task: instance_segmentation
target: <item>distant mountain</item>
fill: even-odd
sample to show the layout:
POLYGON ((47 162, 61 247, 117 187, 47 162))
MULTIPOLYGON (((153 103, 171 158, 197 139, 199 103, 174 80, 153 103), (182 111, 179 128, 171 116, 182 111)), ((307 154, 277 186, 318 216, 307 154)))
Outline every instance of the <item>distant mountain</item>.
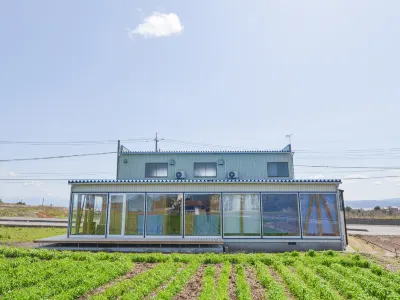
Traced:
POLYGON ((349 206, 352 208, 357 208, 355 209, 364 208, 373 208, 377 206, 384 207, 391 206, 395 206, 400 207, 400 198, 395 198, 397 199, 393 199, 373 200, 362 200, 346 201, 345 199, 345 206, 349 206))

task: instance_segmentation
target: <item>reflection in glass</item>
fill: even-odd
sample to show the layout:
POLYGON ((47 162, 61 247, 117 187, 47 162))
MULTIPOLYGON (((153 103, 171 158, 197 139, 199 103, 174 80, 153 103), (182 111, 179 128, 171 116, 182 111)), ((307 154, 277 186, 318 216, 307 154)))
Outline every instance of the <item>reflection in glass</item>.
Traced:
POLYGON ((147 227, 146 231, 146 235, 164 235, 168 236, 173 235, 182 235, 181 226, 181 211, 183 195, 181 194, 147 194, 147 221, 146 223, 147 227))
POLYGON ((262 194, 263 220, 263 236, 300 236, 299 218, 297 194, 262 194))
POLYGON ((305 236, 339 236, 338 212, 337 207, 336 194, 300 194, 300 199, 302 216, 303 234, 305 236))
POLYGON ((146 163, 145 166, 145 177, 149 178, 156 177, 168 177, 168 163, 146 163))
POLYGON ((124 196, 122 195, 111 195, 110 198, 110 203, 109 220, 110 218, 109 225, 109 234, 112 235, 121 235, 122 233, 122 222, 123 224, 122 216, 123 208, 124 196))
POLYGON ((217 175, 217 164, 215 163, 194 163, 194 177, 216 177, 217 175))
POLYGON ((143 235, 144 215, 144 194, 126 194, 126 203, 125 226, 125 235, 143 235))
POLYGON ((267 168, 268 176, 271 177, 289 177, 289 172, 288 163, 286 162, 268 162, 267 164, 267 168))
POLYGON ((260 200, 258 194, 223 194, 223 220, 224 236, 261 236, 260 215, 260 200))
POLYGON ((70 230, 70 235, 105 235, 106 218, 107 202, 107 194, 73 194, 70 230))
POLYGON ((185 235, 190 236, 220 236, 220 194, 185 194, 185 235))

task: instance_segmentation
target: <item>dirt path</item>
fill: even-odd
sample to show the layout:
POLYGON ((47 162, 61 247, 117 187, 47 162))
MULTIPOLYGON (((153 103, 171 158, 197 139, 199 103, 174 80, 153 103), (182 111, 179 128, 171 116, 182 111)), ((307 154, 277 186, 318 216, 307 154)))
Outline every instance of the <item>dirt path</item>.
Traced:
POLYGON ((271 267, 269 269, 272 276, 276 281, 276 282, 282 286, 285 292, 287 299, 294 300, 294 298, 292 294, 290 292, 286 284, 277 272, 276 270, 271 267))
POLYGON ((233 263, 231 266, 231 273, 229 279, 230 279, 228 288, 229 292, 229 299, 234 300, 238 299, 237 298, 236 291, 236 267, 233 263))
POLYGON ((118 278, 108 282, 105 284, 95 289, 90 291, 86 294, 77 299, 81 300, 85 299, 89 299, 93 295, 102 293, 109 287, 117 283, 131 278, 139 274, 155 267, 158 264, 152 263, 154 264, 144 263, 135 263, 135 265, 129 272, 122 276, 118 278))
POLYGON ((174 297, 174 299, 185 300, 197 299, 199 296, 201 292, 202 288, 202 281, 206 266, 202 265, 195 274, 189 281, 184 288, 179 294, 174 297))
POLYGON ((247 267, 245 268, 245 272, 252 294, 252 299, 258 300, 265 299, 266 297, 266 292, 259 281, 258 281, 255 273, 253 268, 247 267))

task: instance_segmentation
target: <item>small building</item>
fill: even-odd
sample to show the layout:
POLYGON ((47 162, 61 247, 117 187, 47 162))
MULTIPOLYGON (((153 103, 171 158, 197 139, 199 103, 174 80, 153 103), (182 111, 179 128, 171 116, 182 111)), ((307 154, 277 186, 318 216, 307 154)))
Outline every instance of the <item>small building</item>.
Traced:
POLYGON ((73 243, 81 247, 87 243, 122 245, 136 245, 136 251, 175 251, 200 252, 214 246, 227 251, 271 252, 309 249, 322 250, 328 249, 343 250, 346 244, 342 194, 338 188, 340 180, 295 179, 292 150, 290 144, 281 150, 263 151, 173 151, 150 152, 130 151, 123 146, 119 146, 116 180, 70 180, 71 197, 68 233, 60 243, 73 243))

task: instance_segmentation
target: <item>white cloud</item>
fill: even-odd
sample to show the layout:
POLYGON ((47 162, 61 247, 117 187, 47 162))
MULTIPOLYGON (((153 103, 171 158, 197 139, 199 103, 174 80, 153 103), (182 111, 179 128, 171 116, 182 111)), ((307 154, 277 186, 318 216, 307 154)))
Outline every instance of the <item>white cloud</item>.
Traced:
POLYGON ((8 176, 13 177, 17 175, 15 172, 10 172, 9 171, 8 176))
POLYGON ((376 181, 372 182, 372 184, 378 185, 382 185, 382 181, 376 181))
POLYGON ((151 15, 144 19, 144 22, 140 24, 134 29, 129 30, 129 36, 131 37, 135 34, 141 35, 145 37, 164 37, 172 35, 177 35, 182 32, 184 27, 182 25, 179 18, 176 14, 172 13, 166 14, 157 12, 153 12, 151 15))

